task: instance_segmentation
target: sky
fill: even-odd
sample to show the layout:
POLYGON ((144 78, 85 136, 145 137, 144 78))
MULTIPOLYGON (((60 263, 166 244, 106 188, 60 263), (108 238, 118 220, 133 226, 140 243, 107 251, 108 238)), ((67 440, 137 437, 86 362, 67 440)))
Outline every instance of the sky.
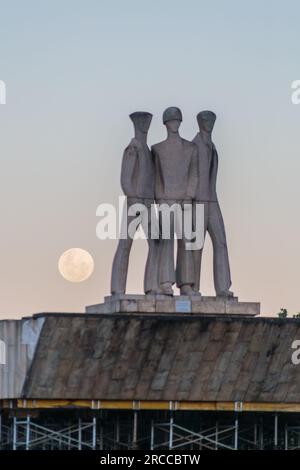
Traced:
MULTIPOLYGON (((192 139, 197 131, 195 115, 202 109, 211 109, 218 115, 213 137, 219 153, 218 192, 226 227, 234 293, 243 301, 261 301, 263 315, 276 315, 282 306, 292 314, 300 311, 299 280, 300 254, 298 243, 300 232, 299 204, 300 200, 300 166, 299 143, 300 106, 291 102, 291 83, 300 78, 299 59, 299 25, 300 5, 298 1, 246 2, 237 1, 167 0, 161 1, 107 0, 0 0, 0 79, 6 83, 6 105, 0 105, 0 210, 1 215, 0 258, 0 318, 15 318, 38 312, 83 312, 86 305, 98 303, 109 293, 111 265, 117 241, 101 241, 96 236, 96 207, 103 202, 116 204, 121 191, 119 182, 122 153, 134 133, 128 114, 137 110, 150 111, 154 115, 149 134, 149 145, 166 138, 161 116, 167 106, 179 106, 184 114, 180 134, 187 139, 192 139), (92 277, 81 283, 69 283, 58 272, 58 259, 64 251, 73 247, 83 248, 93 256, 95 267, 92 277)), ((141 293, 143 272, 146 256, 146 241, 136 241, 132 249, 128 279, 128 293, 141 293)), ((213 296, 211 244, 206 240, 201 292, 213 296)))

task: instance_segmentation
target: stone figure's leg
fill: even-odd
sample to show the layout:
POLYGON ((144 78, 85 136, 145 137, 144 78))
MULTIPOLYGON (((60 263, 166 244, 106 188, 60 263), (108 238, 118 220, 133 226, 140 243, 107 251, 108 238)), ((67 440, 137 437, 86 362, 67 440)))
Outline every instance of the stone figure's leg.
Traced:
POLYGON ((180 289, 183 285, 188 285, 192 286, 194 283, 194 262, 193 255, 192 251, 186 249, 186 238, 181 238, 183 239, 178 239, 177 258, 176 269, 177 285, 180 289))
MULTIPOLYGON (((184 211, 190 210, 189 209, 182 207, 181 222, 182 232, 182 236, 180 239, 178 233, 177 248, 176 278, 177 285, 180 289, 184 286, 189 286, 191 287, 194 283, 194 263, 193 252, 187 248, 187 242, 191 242, 191 240, 187 238, 187 234, 185 234, 185 228, 184 219, 185 215, 184 211)), ((192 225, 192 218, 190 213, 190 222, 192 225)))
POLYGON ((201 291, 200 290, 200 277, 201 269, 202 257, 203 249, 199 250, 195 250, 193 253, 194 263, 195 274, 194 285, 194 290, 197 292, 201 291))
POLYGON ((229 262, 228 253, 225 230, 222 214, 218 202, 211 202, 209 205, 208 230, 213 244, 213 257, 214 279, 215 289, 217 295, 227 294, 231 294, 229 290, 231 283, 230 269, 229 262))
POLYGON ((151 207, 148 207, 148 232, 147 236, 148 248, 148 253, 146 265, 145 269, 144 284, 144 293, 156 293, 158 289, 158 268, 159 246, 159 239, 151 239, 151 230, 152 222, 158 224, 158 220, 152 220, 150 215, 155 216, 154 212, 152 215, 151 212, 151 207))
MULTIPOLYGON (((112 267, 111 284, 111 294, 124 294, 126 290, 126 285, 130 252, 131 250, 133 239, 128 234, 128 229, 131 221, 132 221, 136 218, 132 216, 128 217, 126 213, 126 205, 123 210, 122 219, 122 231, 127 234, 127 238, 120 238, 117 249, 114 258, 112 267)), ((127 200, 127 211, 128 211, 132 203, 127 200)))
MULTIPOLYGON (((175 282, 174 252, 174 219, 173 214, 171 214, 170 221, 170 235, 169 239, 161 238, 159 245, 159 284, 161 285, 166 284, 169 288, 169 285, 173 285, 175 282)), ((161 217, 162 214, 160 212, 160 225, 162 224, 161 217)), ((163 232, 161 229, 161 234, 163 232)))
POLYGON ((159 250, 160 257, 159 264, 160 265, 159 272, 159 280, 160 284, 169 284, 173 285, 175 282, 174 256, 174 238, 169 240, 161 240, 159 250))
POLYGON ((113 262, 112 268, 111 285, 111 294, 124 294, 126 289, 126 283, 128 270, 129 258, 131 248, 133 239, 127 238, 129 239, 120 239, 118 245, 113 262))
MULTIPOLYGON (((200 290, 200 284, 201 266, 202 260, 203 248, 199 250, 195 250, 191 253, 193 253, 195 275, 194 284, 194 290, 197 292, 201 291, 200 290)), ((204 204, 204 238, 205 238, 207 230, 208 222, 208 204, 207 202, 202 204, 204 204)))
POLYGON ((145 269, 144 284, 144 293, 156 293, 158 286, 158 266, 159 244, 159 240, 154 240, 148 239, 148 253, 146 265, 145 269))

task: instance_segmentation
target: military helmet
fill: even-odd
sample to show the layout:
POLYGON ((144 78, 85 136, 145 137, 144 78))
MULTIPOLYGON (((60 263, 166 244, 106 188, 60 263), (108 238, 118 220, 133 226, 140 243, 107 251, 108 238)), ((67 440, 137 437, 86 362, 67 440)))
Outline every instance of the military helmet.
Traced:
POLYGON ((164 125, 167 121, 174 120, 178 120, 182 121, 182 114, 181 110, 177 107, 169 107, 164 111, 163 116, 163 121, 164 125))

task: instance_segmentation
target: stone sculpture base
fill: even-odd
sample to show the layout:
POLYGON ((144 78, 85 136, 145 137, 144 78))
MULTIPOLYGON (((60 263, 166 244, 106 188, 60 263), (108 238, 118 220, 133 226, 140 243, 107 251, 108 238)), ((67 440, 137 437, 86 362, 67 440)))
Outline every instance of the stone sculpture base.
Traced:
POLYGON ((260 314, 260 303, 256 302, 239 302, 237 296, 230 299, 223 297, 193 296, 173 296, 173 297, 162 295, 114 295, 105 297, 104 303, 87 306, 85 310, 88 314, 95 313, 107 314, 112 313, 133 313, 140 314, 144 313, 155 314, 178 314, 211 315, 215 316, 225 314, 247 316, 252 317, 260 314))

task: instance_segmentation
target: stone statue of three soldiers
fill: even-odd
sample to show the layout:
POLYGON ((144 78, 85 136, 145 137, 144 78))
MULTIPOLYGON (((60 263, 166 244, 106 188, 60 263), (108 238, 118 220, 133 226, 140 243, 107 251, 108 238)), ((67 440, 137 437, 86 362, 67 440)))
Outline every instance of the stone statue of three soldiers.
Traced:
MULTIPOLYGON (((152 146, 151 152, 147 144, 147 134, 151 123, 152 115, 146 112, 136 112, 130 115, 136 134, 124 152, 121 175, 121 185, 127 200, 127 215, 130 207, 137 203, 139 210, 127 217, 125 223, 127 231, 132 219, 144 211, 148 225, 147 239, 148 243, 148 254, 144 279, 144 290, 146 294, 154 294, 173 295, 173 285, 176 283, 181 295, 199 295, 201 264, 203 248, 191 250, 187 248, 187 240, 184 234, 177 241, 177 253, 176 268, 174 261, 174 241, 176 230, 174 216, 170 218, 170 236, 163 238, 160 233, 155 239, 150 236, 154 203, 158 208, 159 215, 161 207, 170 207, 174 204, 179 204, 182 209, 193 208, 197 204, 202 204, 204 208, 204 236, 207 231, 211 238, 213 246, 214 281, 217 296, 233 297, 233 293, 229 289, 231 285, 230 271, 225 229, 216 191, 216 182, 218 166, 218 155, 212 139, 212 133, 216 118, 212 111, 202 111, 197 116, 199 131, 192 142, 182 138, 178 132, 182 119, 182 113, 178 107, 168 107, 163 114, 163 122, 167 130, 167 139, 152 146)), ((111 294, 125 294, 129 258, 132 242, 132 235, 120 239, 113 263, 111 282, 111 294)), ((159 233, 161 225, 158 221, 159 233)))

